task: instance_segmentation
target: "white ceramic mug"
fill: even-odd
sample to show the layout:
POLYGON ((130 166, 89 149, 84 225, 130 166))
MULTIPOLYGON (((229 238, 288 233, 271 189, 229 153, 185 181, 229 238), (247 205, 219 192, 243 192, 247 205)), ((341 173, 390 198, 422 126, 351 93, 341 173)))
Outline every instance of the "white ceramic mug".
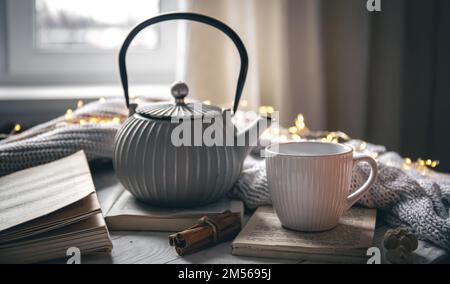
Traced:
POLYGON ((352 147, 341 144, 314 142, 299 142, 297 143, 275 144, 266 148, 266 165, 268 182, 274 208, 283 226, 289 229, 300 231, 324 231, 332 229, 337 225, 342 214, 354 205, 373 184, 377 175, 377 163, 372 157, 365 155, 355 155, 352 147), (350 189, 353 167, 360 162, 367 162, 371 168, 370 176, 363 186, 350 195, 350 189))

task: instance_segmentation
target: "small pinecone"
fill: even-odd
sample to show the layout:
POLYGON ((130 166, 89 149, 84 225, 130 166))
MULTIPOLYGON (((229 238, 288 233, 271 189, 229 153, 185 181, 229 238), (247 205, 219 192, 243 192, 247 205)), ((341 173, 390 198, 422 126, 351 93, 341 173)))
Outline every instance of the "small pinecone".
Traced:
POLYGON ((402 229, 392 229, 385 232, 383 244, 387 251, 386 253, 386 257, 389 262, 393 264, 408 264, 413 263, 414 260, 412 252, 416 250, 418 246, 418 241, 415 235, 406 230, 402 229))

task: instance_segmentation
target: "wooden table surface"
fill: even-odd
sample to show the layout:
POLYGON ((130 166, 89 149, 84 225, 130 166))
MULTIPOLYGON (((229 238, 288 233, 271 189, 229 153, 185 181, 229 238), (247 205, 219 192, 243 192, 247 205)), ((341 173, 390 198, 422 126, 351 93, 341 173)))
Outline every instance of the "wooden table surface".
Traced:
MULTIPOLYGON (((206 264, 261 264, 284 263, 311 263, 306 261, 298 260, 273 259, 235 256, 231 255, 231 242, 222 243, 213 247, 191 255, 180 257, 168 243, 168 232, 134 232, 112 231, 110 232, 114 247, 111 254, 97 254, 82 257, 82 263, 133 264, 195 264, 199 263, 206 264)), ((113 200, 112 196, 115 191, 120 190, 121 186, 114 174, 111 164, 107 163, 98 163, 92 167, 94 181, 99 199, 102 208, 109 208, 113 200)), ((418 263, 425 263, 448 262, 448 255, 444 250, 433 247, 421 241, 420 243, 416 258, 418 263)), ((385 226, 377 226, 376 237, 375 235, 376 243, 381 244, 382 237, 386 228, 385 226)), ((246 221, 250 215, 246 214, 246 221)))

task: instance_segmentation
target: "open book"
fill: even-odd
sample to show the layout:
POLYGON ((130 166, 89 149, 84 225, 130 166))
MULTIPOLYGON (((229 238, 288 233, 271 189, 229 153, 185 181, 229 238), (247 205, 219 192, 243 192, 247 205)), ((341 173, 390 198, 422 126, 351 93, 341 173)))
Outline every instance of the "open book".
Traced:
POLYGON ((232 243, 232 254, 237 255, 274 258, 279 258, 305 260, 309 260, 323 262, 338 262, 361 263, 367 261, 366 251, 373 243, 376 219, 376 210, 360 208, 353 208, 346 212, 340 221, 339 225, 334 229, 330 231, 313 233, 306 233, 293 231, 283 228, 278 218, 271 207, 260 207, 250 219, 245 227, 232 243))
POLYGON ((112 244, 97 198, 88 163, 83 152, 78 153, 54 162, 24 170, 0 178, 0 263, 31 263, 66 257, 67 249, 74 247, 79 249, 82 255, 94 252, 107 252, 112 250, 112 244))
POLYGON ((171 232, 183 230, 197 223, 198 219, 204 216, 214 216, 228 210, 237 215, 239 215, 242 221, 244 210, 244 206, 242 201, 225 198, 217 202, 204 206, 186 209, 172 209, 153 207, 138 200, 123 188, 118 194, 111 207, 107 211, 105 218, 107 225, 110 230, 141 231, 166 231, 171 232))

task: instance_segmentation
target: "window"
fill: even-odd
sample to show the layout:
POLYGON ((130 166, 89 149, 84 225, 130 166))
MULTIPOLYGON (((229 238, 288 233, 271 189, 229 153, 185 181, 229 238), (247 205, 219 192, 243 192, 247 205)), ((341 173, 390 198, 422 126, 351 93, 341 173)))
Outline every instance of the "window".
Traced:
MULTIPOLYGON (((122 1, 100 0, 93 1, 89 0, 36 0, 35 5, 35 45, 37 49, 45 50, 64 49, 115 49, 119 48, 122 41, 132 27, 137 23, 147 19, 150 15, 154 15, 160 13, 159 0, 132 0, 122 1)), ((159 38, 159 33, 155 27, 151 27, 143 31, 147 34, 140 38, 139 47, 151 49, 156 49, 159 38)))
MULTIPOLYGON (((19 83, 35 84, 101 84, 118 82, 118 74, 117 57, 122 41, 134 25, 159 13, 177 9, 177 0, 104 0, 7 0, 8 45, 9 59, 8 69, 10 77, 19 83)), ((137 37, 127 59, 130 71, 130 79, 137 83, 163 83, 170 82, 174 79, 177 48, 177 22, 160 24, 145 30, 137 37)))

